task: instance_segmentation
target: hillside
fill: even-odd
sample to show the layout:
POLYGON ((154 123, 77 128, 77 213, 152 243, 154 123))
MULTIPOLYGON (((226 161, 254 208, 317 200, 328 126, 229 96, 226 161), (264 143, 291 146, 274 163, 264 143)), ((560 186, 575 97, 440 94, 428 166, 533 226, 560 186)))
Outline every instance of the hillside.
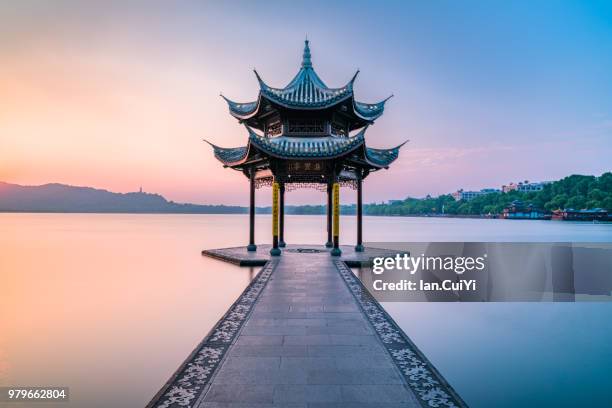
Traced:
MULTIPOLYGON (((608 172, 598 176, 573 175, 546 185, 542 191, 534 192, 526 192, 512 191, 508 193, 490 194, 477 197, 470 201, 455 201, 451 195, 441 195, 437 197, 417 198, 408 198, 390 203, 364 205, 364 215, 435 215, 443 213, 447 215, 474 216, 485 214, 500 214, 505 207, 515 200, 519 200, 545 210, 551 211, 560 208, 588 209, 603 208, 612 211, 612 173, 608 172)), ((24 186, 0 182, 0 212, 16 212, 151 213, 236 214, 247 214, 249 208, 238 206, 183 204, 168 201, 162 195, 142 192, 118 193, 87 187, 78 187, 59 184, 47 184, 39 186, 24 186)), ((287 205, 285 214, 308 215, 320 215, 326 213, 326 207, 319 205, 287 205)), ((356 214, 355 204, 341 205, 341 214, 346 215, 356 214)), ((271 214, 271 207, 257 207, 256 212, 262 214, 271 214)))
POLYGON ((161 195, 140 192, 122 193, 116 193, 105 190, 86 187, 79 187, 60 184, 47 184, 39 186, 25 186, 0 182, 0 211, 5 212, 75 212, 92 213, 96 212, 109 213, 246 213, 245 207, 217 205, 180 204, 168 201, 161 195))

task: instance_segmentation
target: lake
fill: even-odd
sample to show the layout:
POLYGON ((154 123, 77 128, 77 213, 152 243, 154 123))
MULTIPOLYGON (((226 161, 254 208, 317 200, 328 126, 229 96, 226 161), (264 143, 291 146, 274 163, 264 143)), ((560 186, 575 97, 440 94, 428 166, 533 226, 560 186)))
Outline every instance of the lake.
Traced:
MULTIPOLYGON (((242 268, 200 256, 201 249, 247 244, 248 216, 240 215, 32 214, 0 214, 0 385, 70 386, 71 407, 143 407, 242 291, 258 269, 242 268)), ((608 303, 389 303, 384 306, 449 381, 472 407, 554 406, 558 407, 583 406, 587 397, 591 406, 609 404, 608 390, 612 388, 612 377, 607 371, 612 363, 612 305, 608 303)), ((364 241, 559 241, 612 242, 612 225, 545 221, 379 217, 364 217, 364 241)), ((287 216, 285 238, 288 243, 323 243, 326 237, 324 216, 287 216)), ((271 216, 258 214, 256 226, 257 243, 270 243, 271 216)), ((341 243, 354 244, 355 217, 341 217, 341 243)), ((54 405, 37 403, 40 408, 54 405)))

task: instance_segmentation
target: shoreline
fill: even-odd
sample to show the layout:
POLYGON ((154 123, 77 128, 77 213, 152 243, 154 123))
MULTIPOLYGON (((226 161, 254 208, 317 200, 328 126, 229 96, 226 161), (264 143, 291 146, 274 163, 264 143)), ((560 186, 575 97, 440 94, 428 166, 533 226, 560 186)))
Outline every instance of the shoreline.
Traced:
MULTIPOLYGON (((479 219, 502 220, 515 221, 519 220, 526 221, 547 221, 601 224, 612 224, 612 220, 605 221, 581 220, 538 219, 522 218, 509 219, 497 216, 475 215, 447 214, 409 214, 405 215, 391 214, 364 214, 363 217, 381 217, 424 218, 443 218, 447 219, 451 218, 462 219, 479 219)), ((0 214, 96 214, 101 215, 105 214, 118 215, 220 215, 243 216, 249 215, 246 213, 232 213, 176 212, 147 212, 103 211, 16 211, 0 210, 0 214)), ((286 216, 325 216, 325 214, 317 214, 307 213, 303 214, 297 213, 287 213, 286 216)), ((272 215, 267 211, 255 213, 259 215, 272 215)), ((341 216, 356 216, 350 212, 349 214, 341 214, 341 216)))

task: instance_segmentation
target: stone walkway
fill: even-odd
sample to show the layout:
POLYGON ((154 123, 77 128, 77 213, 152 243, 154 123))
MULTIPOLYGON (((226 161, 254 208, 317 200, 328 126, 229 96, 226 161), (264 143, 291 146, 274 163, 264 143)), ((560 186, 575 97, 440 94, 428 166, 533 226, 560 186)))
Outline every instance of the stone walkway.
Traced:
POLYGON ((253 311, 222 364, 200 406, 208 408, 237 407, 416 407, 421 406, 407 385, 341 277, 328 252, 303 254, 284 252, 272 276, 259 297, 253 311))
MULTIPOLYGON (((465 403, 347 267, 344 253, 340 259, 332 257, 324 247, 290 246, 280 256, 269 260, 232 306, 150 402, 147 408, 221 408, 320 407, 373 408, 425 407, 466 408, 465 403)), ((366 248, 366 253, 355 255, 346 250, 349 260, 363 262, 386 251, 366 248)), ((238 248, 212 250, 226 258, 234 257, 238 248)))

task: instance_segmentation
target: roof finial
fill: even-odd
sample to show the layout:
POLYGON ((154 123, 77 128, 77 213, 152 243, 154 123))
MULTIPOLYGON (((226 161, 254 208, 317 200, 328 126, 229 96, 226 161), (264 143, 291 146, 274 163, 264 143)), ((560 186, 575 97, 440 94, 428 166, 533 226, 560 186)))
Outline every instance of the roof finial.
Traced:
POLYGON ((308 68, 312 67, 311 56, 309 45, 309 41, 306 36, 303 56, 302 67, 307 68, 308 68))

